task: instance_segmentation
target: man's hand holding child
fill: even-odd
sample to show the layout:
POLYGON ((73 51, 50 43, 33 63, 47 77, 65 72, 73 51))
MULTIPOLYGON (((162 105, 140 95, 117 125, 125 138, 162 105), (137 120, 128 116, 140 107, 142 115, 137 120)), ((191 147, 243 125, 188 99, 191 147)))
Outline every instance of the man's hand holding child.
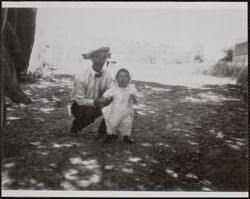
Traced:
POLYGON ((101 97, 94 100, 94 106, 99 107, 97 108, 102 108, 108 105, 112 102, 112 98, 109 99, 104 97, 101 97))
POLYGON ((102 98, 98 98, 94 100, 94 106, 98 108, 102 108, 103 106, 103 99, 102 98))

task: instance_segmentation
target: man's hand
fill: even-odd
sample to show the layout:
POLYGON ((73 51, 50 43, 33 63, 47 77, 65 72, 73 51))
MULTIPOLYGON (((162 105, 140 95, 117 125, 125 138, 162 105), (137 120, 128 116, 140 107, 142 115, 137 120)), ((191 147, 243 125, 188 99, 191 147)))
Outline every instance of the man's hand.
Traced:
POLYGON ((102 108, 103 106, 103 99, 102 98, 98 98, 94 100, 94 106, 98 108, 102 108))
POLYGON ((106 100, 103 105, 104 107, 110 105, 112 103, 113 99, 112 96, 110 99, 106 99, 106 100))
POLYGON ((106 90, 105 89, 101 89, 100 91, 99 89, 99 97, 102 97, 106 90))
POLYGON ((102 108, 109 105, 113 100, 112 98, 108 99, 104 97, 101 97, 94 100, 94 106, 99 107, 97 108, 102 108))

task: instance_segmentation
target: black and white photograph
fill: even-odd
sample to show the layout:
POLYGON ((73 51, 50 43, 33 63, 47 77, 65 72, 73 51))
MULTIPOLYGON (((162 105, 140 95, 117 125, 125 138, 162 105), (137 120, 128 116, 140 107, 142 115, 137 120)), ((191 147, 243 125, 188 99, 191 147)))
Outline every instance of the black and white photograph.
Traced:
POLYGON ((34 2, 12 2, 4 1, 1 10, 2 20, 1 67, 1 187, 3 196, 66 196, 71 197, 158 196, 165 197, 178 195, 184 197, 190 194, 202 196, 218 196, 223 195, 248 197, 248 29, 248 2, 34 2))

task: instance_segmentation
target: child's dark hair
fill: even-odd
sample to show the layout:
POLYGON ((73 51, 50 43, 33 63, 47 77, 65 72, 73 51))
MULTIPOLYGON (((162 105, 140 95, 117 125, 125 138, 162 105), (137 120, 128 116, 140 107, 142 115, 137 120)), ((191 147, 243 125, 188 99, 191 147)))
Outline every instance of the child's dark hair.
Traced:
POLYGON ((121 68, 121 70, 120 68, 116 74, 116 81, 117 79, 117 78, 119 74, 119 73, 124 72, 126 72, 128 74, 129 78, 130 81, 131 79, 131 78, 130 74, 128 70, 124 68, 121 68))

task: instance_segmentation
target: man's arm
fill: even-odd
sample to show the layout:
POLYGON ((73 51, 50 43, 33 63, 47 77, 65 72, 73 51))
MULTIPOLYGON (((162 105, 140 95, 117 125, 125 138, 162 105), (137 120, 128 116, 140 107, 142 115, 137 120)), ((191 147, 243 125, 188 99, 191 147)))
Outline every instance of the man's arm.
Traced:
POLYGON ((112 101, 112 94, 113 80, 111 76, 107 71, 103 71, 105 74, 105 79, 103 83, 104 83, 104 89, 100 89, 99 92, 99 96, 98 98, 94 100, 94 104, 96 107, 103 108, 105 106, 109 105, 112 101))
POLYGON ((85 87, 83 85, 82 81, 81 81, 77 78, 75 78, 73 86, 73 90, 75 91, 75 94, 73 93, 74 94, 73 99, 73 100, 77 100, 76 101, 79 105, 94 106, 94 99, 87 98, 86 95, 85 87))
POLYGON ((113 85, 113 80, 110 74, 105 70, 104 73, 105 73, 105 77, 104 77, 105 79, 103 83, 104 84, 104 88, 99 91, 99 97, 102 97, 105 92, 110 89, 113 85))
POLYGON ((106 87, 107 89, 105 90, 108 90, 115 86, 113 79, 109 73, 108 72, 107 78, 106 87))
POLYGON ((99 99, 98 97, 98 102, 100 102, 102 107, 108 106, 113 100, 113 90, 114 88, 112 87, 110 88, 104 92, 104 93, 99 99))

